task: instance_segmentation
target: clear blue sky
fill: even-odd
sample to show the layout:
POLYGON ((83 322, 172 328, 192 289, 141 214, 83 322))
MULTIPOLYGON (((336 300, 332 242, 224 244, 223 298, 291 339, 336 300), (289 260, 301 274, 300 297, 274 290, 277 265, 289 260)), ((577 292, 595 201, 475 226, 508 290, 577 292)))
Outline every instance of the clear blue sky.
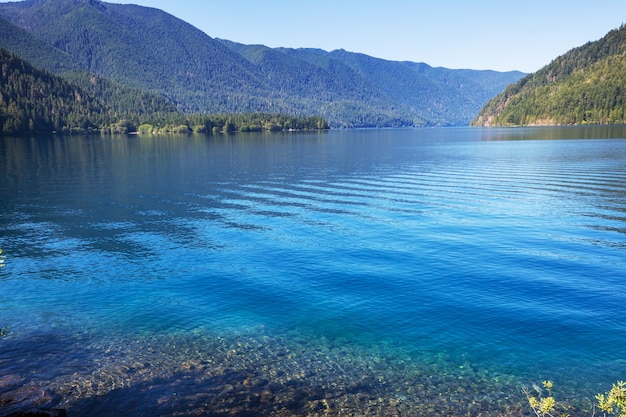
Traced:
POLYGON ((316 0, 312 1, 280 0, 110 0, 111 3, 132 3, 161 9, 192 24, 210 36, 247 44, 261 44, 273 47, 307 47, 327 50, 344 49, 390 60, 406 60, 453 68, 535 71, 572 48, 600 38, 626 21, 626 0, 526 0, 522 1, 492 0, 473 1, 465 0, 316 0))

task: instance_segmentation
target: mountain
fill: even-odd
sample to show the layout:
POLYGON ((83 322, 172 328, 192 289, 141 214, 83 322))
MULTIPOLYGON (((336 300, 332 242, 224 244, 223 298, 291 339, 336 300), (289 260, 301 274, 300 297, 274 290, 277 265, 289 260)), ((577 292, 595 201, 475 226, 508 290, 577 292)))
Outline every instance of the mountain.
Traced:
POLYGON ((361 123, 370 123, 374 126, 399 125, 417 126, 422 125, 466 125, 485 102, 525 74, 516 71, 504 72, 434 68, 424 63, 389 61, 362 54, 338 50, 327 52, 319 49, 297 48, 270 48, 260 45, 244 45, 221 39, 223 44, 244 57, 270 80, 279 81, 277 88, 287 89, 296 95, 307 96, 312 91, 317 92, 315 98, 321 101, 321 114, 331 120, 348 116, 351 121, 362 119, 361 123))
MULTIPOLYGON (((80 68, 96 73, 128 86, 157 93, 169 99, 181 110, 191 112, 214 110, 230 111, 236 109, 251 110, 257 99, 263 101, 270 93, 268 86, 247 67, 246 61, 190 25, 160 10, 132 5, 111 4, 93 0, 29 0, 21 2, 0 4, 0 15, 31 33, 33 36, 72 58, 80 68)), ((24 52, 13 50, 21 56, 28 57, 24 52)))
POLYGON ((488 102, 471 124, 478 126, 547 125, 594 124, 626 124, 626 28, 623 24, 619 29, 612 30, 601 39, 571 50, 538 71, 525 77, 488 102))
POLYGON ((219 40, 226 46, 246 59, 272 86, 273 90, 283 96, 283 103, 291 108, 297 108, 296 112, 306 112, 319 114, 331 122, 334 127, 366 127, 422 125, 428 123, 407 109, 400 108, 397 102, 383 92, 375 85, 347 65, 333 58, 325 51, 309 49, 274 49, 260 45, 244 45, 224 40, 219 40))
POLYGON ((157 112, 173 113, 177 109, 165 98, 136 89, 114 82, 109 79, 83 69, 74 58, 36 37, 24 29, 0 17, 0 46, 17 54, 28 63, 38 68, 44 68, 53 73, 62 74, 66 80, 83 89, 93 97, 105 97, 111 112, 118 117, 129 117, 133 115, 142 115, 157 112))
POLYGON ((404 107, 409 109, 420 118, 441 125, 466 125, 484 103, 508 85, 520 78, 523 74, 518 72, 504 73, 497 73, 493 71, 454 70, 443 68, 434 68, 424 63, 400 62, 393 62, 339 50, 331 52, 331 56, 348 65, 404 107))
POLYGON ((81 69, 125 86, 159 95, 172 103, 182 112, 267 112, 322 116, 336 127, 410 126, 433 125, 466 125, 488 99, 524 75, 518 72, 500 73, 488 71, 454 70, 430 67, 425 64, 387 61, 341 50, 329 52, 312 49, 269 48, 261 45, 243 45, 212 38, 196 28, 158 9, 101 2, 97 0, 27 0, 0 5, 0 45, 38 66, 60 75, 81 69))

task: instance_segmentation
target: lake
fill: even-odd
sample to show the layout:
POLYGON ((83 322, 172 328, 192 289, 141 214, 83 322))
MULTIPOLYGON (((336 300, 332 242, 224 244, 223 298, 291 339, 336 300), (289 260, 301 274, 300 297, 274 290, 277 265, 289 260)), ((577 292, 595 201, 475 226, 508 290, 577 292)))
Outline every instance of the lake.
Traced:
POLYGON ((553 379, 556 398, 571 405, 570 415, 590 416, 593 397, 626 376, 626 126, 549 128, 360 130, 218 136, 0 138, 0 327, 9 326, 9 335, 0 339, 0 414, 35 408, 65 408, 69 416, 426 415, 530 415, 522 387, 553 379))

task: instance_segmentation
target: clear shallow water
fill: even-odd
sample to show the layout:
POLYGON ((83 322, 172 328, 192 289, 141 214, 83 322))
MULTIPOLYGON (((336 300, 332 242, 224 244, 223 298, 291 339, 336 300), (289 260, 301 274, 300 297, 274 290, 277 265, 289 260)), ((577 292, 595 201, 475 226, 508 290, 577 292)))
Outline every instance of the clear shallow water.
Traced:
POLYGON ((574 403, 573 416, 589 405, 573 399, 606 390, 614 380, 626 377, 626 256, 626 127, 582 128, 376 130, 214 137, 99 138, 0 138, 0 243, 6 263, 0 270, 0 325, 10 326, 10 336, 0 340, 0 389, 6 413, 35 405, 66 408, 69 415, 363 415, 524 414, 527 410, 520 387, 549 378, 556 382, 557 396, 574 403))

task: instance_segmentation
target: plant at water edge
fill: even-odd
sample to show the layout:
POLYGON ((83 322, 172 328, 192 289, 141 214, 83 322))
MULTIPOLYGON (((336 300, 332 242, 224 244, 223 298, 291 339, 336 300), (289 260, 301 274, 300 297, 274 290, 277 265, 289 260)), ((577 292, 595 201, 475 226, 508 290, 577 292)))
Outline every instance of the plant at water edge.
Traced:
MULTIPOLYGON (((531 395, 530 391, 526 386, 522 389, 527 398, 531 408, 537 417, 543 417, 547 416, 552 417, 556 417, 556 409, 557 403, 552 393, 553 384, 552 381, 543 381, 542 384, 543 388, 547 391, 547 395, 544 395, 543 389, 534 383, 533 388, 537 395, 537 396, 531 395)), ((559 414, 563 416, 567 414, 559 414)))
POLYGON ((604 394, 597 394, 595 398, 598 402, 598 406, 604 413, 604 415, 612 415, 620 417, 626 417, 626 382, 622 381, 617 381, 613 385, 611 390, 604 394))
MULTIPOLYGON (((533 389, 537 392, 537 396, 533 396, 528 388, 524 387, 523 391, 527 398, 530 406, 534 413, 538 417, 555 417, 558 415, 562 417, 566 417, 567 413, 561 413, 557 414, 556 408, 559 405, 552 394, 553 385, 552 381, 542 381, 543 388, 548 392, 545 396, 542 388, 533 383, 533 389)), ((626 382, 622 381, 617 381, 613 385, 611 390, 603 394, 598 394, 594 397, 598 402, 598 406, 603 412, 603 416, 626 417, 626 382)), ((592 417, 596 415, 594 412, 592 417)))

